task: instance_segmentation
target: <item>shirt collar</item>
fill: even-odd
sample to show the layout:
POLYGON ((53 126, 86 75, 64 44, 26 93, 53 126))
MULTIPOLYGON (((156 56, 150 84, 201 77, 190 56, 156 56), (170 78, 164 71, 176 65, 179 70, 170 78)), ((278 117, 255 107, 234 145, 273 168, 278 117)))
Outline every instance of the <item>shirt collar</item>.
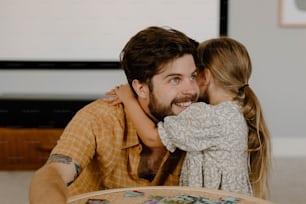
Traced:
POLYGON ((125 149, 133 147, 138 146, 140 145, 140 141, 135 128, 131 121, 130 117, 126 115, 126 127, 125 131, 127 132, 122 143, 122 149, 125 149))

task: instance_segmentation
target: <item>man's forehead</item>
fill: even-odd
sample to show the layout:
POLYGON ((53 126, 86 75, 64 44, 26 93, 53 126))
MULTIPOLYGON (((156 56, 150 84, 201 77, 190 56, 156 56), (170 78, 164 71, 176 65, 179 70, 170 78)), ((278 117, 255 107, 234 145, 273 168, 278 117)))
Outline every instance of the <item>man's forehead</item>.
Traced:
POLYGON ((159 73, 154 76, 158 76, 177 75, 188 75, 188 76, 196 71, 196 66, 193 59, 192 55, 189 55, 192 57, 189 57, 185 56, 184 59, 185 57, 184 62, 182 59, 183 57, 177 58, 163 65, 160 69, 159 73))

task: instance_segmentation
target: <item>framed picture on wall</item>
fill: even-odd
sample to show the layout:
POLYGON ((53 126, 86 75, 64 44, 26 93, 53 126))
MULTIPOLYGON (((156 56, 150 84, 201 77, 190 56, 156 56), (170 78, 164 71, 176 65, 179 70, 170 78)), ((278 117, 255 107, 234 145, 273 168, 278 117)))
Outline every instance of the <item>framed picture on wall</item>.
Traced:
POLYGON ((306 1, 304 0, 279 0, 279 22, 281 26, 288 27, 306 27, 306 1))

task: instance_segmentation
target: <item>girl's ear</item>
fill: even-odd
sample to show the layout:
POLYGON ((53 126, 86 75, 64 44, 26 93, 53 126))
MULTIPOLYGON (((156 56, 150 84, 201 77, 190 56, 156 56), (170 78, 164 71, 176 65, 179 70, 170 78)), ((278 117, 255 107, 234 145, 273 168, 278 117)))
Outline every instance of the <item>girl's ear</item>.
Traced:
POLYGON ((148 94, 148 88, 147 84, 139 82, 139 80, 136 80, 136 79, 132 81, 132 86, 138 97, 142 98, 146 98, 148 94))
POLYGON ((210 69, 204 69, 198 76, 198 82, 199 86, 207 86, 209 83, 211 79, 211 74, 209 70, 210 69))
POLYGON ((205 78, 204 83, 206 84, 203 84, 207 86, 210 82, 212 80, 212 76, 210 70, 208 69, 204 69, 203 76, 204 74, 204 80, 205 78))

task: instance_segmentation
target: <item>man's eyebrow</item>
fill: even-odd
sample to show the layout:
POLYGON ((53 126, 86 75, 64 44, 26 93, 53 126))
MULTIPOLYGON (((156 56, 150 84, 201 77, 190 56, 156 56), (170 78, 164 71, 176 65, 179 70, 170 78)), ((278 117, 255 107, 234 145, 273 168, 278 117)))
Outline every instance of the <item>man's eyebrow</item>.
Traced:
POLYGON ((176 76, 182 76, 182 74, 176 73, 171 73, 167 75, 163 78, 166 78, 176 76))
MULTIPOLYGON (((180 77, 184 75, 180 73, 171 73, 167 75, 162 78, 165 79, 172 77, 180 77)), ((199 71, 195 70, 189 75, 193 75, 199 73, 197 72, 199 71)))
POLYGON ((181 77, 184 75, 177 73, 171 73, 167 75, 162 78, 162 79, 166 79, 176 77, 181 77))

